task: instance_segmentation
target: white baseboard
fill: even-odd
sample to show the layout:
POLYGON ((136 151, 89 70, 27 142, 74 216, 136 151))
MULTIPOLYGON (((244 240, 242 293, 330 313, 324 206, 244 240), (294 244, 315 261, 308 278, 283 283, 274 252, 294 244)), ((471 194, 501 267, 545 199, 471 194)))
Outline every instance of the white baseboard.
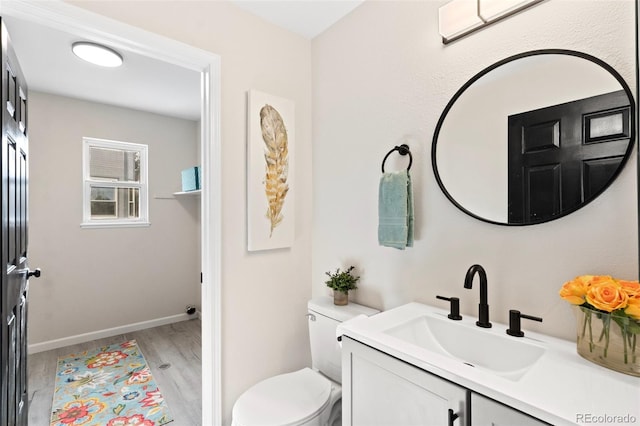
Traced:
POLYGON ((200 316, 198 311, 197 315, 189 315, 185 313, 170 316, 106 329, 71 336, 42 342, 28 345, 28 353, 31 354, 59 348, 67 346, 103 338, 145 329, 187 320, 200 316))

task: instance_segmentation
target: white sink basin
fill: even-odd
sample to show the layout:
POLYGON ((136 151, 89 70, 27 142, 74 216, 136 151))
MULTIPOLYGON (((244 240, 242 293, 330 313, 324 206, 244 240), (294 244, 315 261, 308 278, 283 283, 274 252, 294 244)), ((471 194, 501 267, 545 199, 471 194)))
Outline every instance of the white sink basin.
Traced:
POLYGON ((454 321, 439 313, 434 312, 417 317, 383 332, 409 343, 439 354, 456 358, 468 366, 485 369, 506 378, 518 381, 527 371, 545 353, 545 348, 528 339, 510 336, 505 333, 503 328, 498 329, 494 328, 486 329, 475 326, 472 322, 454 321))

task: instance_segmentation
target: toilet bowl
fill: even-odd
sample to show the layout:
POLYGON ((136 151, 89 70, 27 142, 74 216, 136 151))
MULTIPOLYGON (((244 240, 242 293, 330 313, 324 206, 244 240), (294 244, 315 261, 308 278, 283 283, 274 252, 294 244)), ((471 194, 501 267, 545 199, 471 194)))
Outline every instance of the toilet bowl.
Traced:
POLYGON ((239 398, 234 406, 232 416, 232 426, 326 426, 337 426, 341 424, 341 400, 342 390, 339 384, 327 378, 320 373, 310 368, 304 368, 295 372, 280 375, 263 380, 249 389, 239 398))
POLYGON ((353 303, 343 306, 336 306, 330 297, 321 297, 308 302, 308 312, 309 332, 312 360, 312 367, 268 378, 256 384, 244 392, 234 404, 232 412, 232 426, 340 426, 342 410, 341 401, 342 393, 341 382, 341 351, 336 338, 336 327, 342 322, 360 315, 374 315, 377 310, 353 303))

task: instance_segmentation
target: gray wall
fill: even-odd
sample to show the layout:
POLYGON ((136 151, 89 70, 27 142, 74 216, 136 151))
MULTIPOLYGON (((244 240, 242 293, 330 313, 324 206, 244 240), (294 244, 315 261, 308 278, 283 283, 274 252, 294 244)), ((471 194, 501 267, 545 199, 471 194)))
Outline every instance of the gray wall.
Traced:
POLYGON ((165 199, 181 189, 181 170, 197 164, 197 146, 199 142, 199 128, 196 122, 36 92, 30 92, 30 148, 30 265, 42 268, 42 277, 31 281, 30 304, 29 344, 34 344, 165 317, 183 313, 186 305, 200 302, 199 275, 200 271, 199 200, 194 196, 165 199), (145 144, 149 145, 149 215, 151 226, 136 228, 82 229, 82 136, 145 144))
POLYGON ((221 55, 221 160, 222 192, 221 327, 223 424, 230 424, 231 407, 239 395, 261 379, 311 365, 305 306, 311 294, 311 212, 312 208, 311 67, 311 41, 270 24, 239 8, 229 1, 81 1, 74 4, 117 20, 175 39, 221 55), (295 229, 292 248, 254 252, 247 252, 246 187, 246 130, 247 92, 250 88, 295 102, 295 229))

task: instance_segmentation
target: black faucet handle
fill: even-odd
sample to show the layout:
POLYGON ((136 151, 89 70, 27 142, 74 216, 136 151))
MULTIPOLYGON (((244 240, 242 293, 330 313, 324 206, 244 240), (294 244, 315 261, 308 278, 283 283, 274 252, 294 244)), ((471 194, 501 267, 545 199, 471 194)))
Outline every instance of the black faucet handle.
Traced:
POLYGON ((509 329, 506 330, 506 333, 512 336, 519 337, 523 337, 524 333, 521 329, 521 318, 532 320, 534 321, 543 322, 543 318, 528 315, 524 314, 517 310, 509 310, 509 329))
POLYGON ((455 297, 451 297, 449 298, 442 296, 437 295, 436 298, 442 300, 449 301, 450 303, 450 313, 447 317, 450 319, 455 320, 460 320, 463 318, 462 317, 459 312, 459 298, 455 297))

